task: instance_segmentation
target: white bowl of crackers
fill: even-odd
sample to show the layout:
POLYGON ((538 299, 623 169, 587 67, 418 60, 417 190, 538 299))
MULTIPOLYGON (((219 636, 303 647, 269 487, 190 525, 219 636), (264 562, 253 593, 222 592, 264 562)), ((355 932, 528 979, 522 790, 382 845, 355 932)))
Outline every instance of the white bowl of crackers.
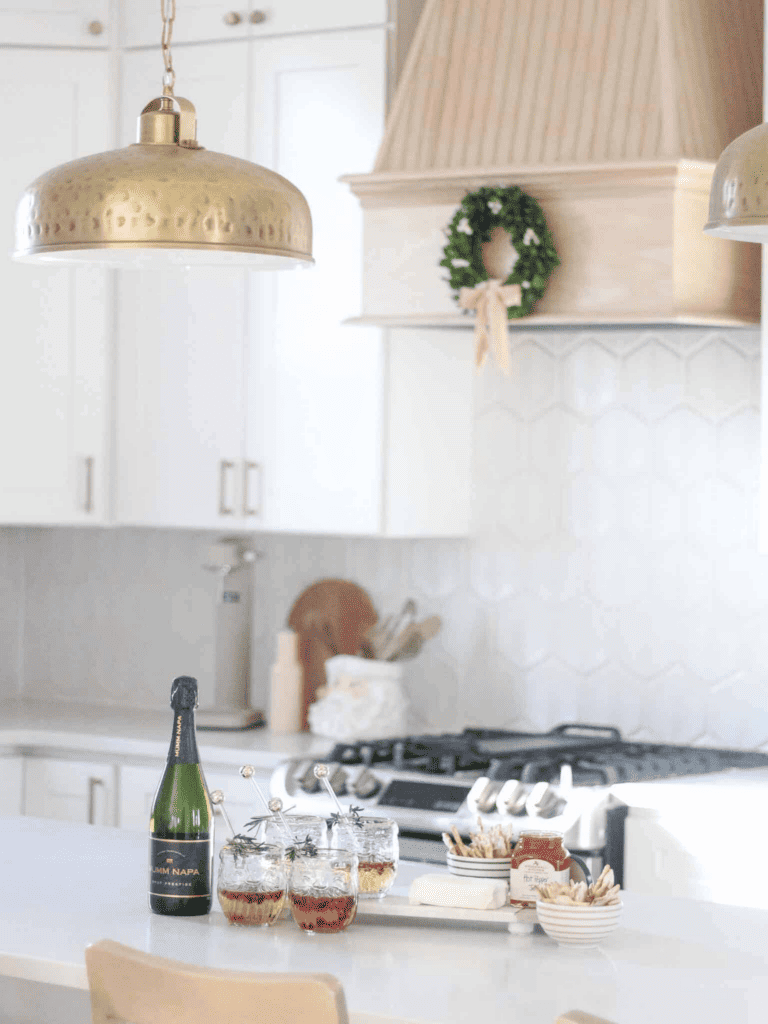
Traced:
POLYGON ((588 886, 584 881, 577 883, 572 881, 567 885, 552 882, 537 888, 538 896, 536 907, 538 921, 546 934, 561 946, 575 948, 595 948, 618 926, 623 906, 619 897, 620 886, 614 884, 614 872, 606 865, 597 881, 588 886))
POLYGON ((459 876, 488 879, 503 879, 509 882, 512 851, 514 840, 511 832, 505 832, 502 826, 496 825, 487 831, 479 820, 479 833, 470 832, 470 841, 464 843, 454 825, 450 833, 443 833, 443 840, 448 850, 446 857, 449 873, 459 876))

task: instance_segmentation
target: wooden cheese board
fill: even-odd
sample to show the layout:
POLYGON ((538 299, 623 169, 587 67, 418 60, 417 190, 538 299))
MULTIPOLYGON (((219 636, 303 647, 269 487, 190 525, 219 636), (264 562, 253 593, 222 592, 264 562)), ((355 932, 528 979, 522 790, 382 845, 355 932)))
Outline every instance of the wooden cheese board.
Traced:
POLYGON ((490 910, 481 910, 416 904, 412 904, 407 896, 390 894, 380 899, 359 899, 358 904, 357 919, 361 921, 388 919, 414 920, 474 924, 506 927, 512 934, 531 934, 538 922, 535 908, 530 909, 507 906, 490 910))

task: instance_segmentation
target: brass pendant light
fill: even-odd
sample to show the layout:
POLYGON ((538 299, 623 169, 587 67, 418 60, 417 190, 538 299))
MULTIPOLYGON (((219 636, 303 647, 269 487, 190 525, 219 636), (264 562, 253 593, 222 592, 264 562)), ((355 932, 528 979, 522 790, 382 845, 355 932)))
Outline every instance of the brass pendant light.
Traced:
POLYGON ((768 124, 762 124, 740 135, 725 148, 716 165, 710 190, 709 219, 703 230, 708 234, 726 239, 756 242, 768 242, 768 124))
POLYGON ((312 264, 312 227, 309 207, 301 191, 281 175, 248 161, 206 150, 197 144, 195 107, 187 100, 173 95, 175 79, 170 48, 176 0, 160 0, 163 24, 162 50, 165 67, 162 96, 149 102, 139 117, 137 143, 121 149, 93 155, 58 166, 37 178, 23 194, 17 209, 15 259, 27 262, 97 263, 119 267, 218 265, 240 265, 268 271, 312 264))

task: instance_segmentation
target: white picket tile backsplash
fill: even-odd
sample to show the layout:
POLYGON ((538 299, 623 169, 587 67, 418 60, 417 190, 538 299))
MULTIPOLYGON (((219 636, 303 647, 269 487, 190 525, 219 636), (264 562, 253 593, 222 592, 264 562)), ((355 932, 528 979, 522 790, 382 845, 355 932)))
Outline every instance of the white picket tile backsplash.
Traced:
MULTIPOLYGON (((252 703, 264 707, 275 636, 298 592, 318 578, 333 576, 351 579, 368 589, 380 613, 390 613, 412 595, 422 614, 441 614, 445 629, 406 671, 414 728, 454 729, 469 725, 503 725, 542 730, 569 719, 611 724, 635 738, 768 748, 768 557, 757 552, 757 500, 759 457, 759 332, 693 329, 520 331, 510 330, 512 371, 507 378, 490 364, 477 376, 475 389, 473 535, 468 541, 406 541, 265 535, 254 538, 263 555, 256 564, 252 703)), ((210 534, 185 531, 8 528, 0 531, 0 693, 84 699, 146 707, 165 706, 169 678, 179 671, 209 675, 215 579, 201 568, 210 534)))

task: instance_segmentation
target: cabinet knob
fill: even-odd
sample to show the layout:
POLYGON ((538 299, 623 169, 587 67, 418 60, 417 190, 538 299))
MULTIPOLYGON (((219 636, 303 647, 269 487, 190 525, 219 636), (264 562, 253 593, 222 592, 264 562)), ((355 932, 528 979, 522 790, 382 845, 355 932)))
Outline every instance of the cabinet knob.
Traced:
POLYGON ((104 30, 104 26, 102 22, 98 20, 92 20, 88 25, 88 31, 91 35, 98 36, 102 34, 104 30))
POLYGON ((259 24, 267 20, 267 16, 265 12, 256 10, 251 13, 249 19, 251 24, 259 24))
POLYGON ((226 24, 232 26, 239 24, 242 21, 241 16, 238 12, 230 11, 224 15, 223 19, 226 24))

